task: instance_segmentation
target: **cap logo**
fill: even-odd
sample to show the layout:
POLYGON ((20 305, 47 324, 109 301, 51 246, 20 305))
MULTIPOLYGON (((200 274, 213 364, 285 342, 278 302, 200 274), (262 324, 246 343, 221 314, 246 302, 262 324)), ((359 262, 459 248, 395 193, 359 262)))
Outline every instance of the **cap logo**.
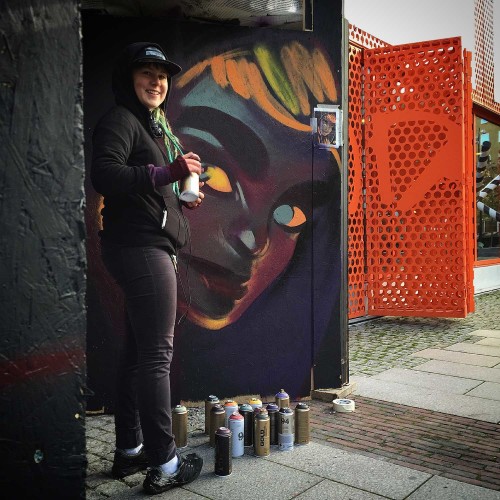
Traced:
POLYGON ((165 61, 166 59, 162 52, 159 50, 153 47, 149 47, 145 49, 145 56, 148 57, 153 57, 158 58, 165 61))

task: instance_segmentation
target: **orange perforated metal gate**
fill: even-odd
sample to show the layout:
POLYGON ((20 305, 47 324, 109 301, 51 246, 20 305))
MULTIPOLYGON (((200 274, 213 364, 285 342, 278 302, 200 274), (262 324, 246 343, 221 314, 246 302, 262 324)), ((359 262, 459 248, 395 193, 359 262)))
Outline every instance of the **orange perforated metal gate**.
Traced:
POLYGON ((363 78, 364 52, 366 48, 385 46, 387 43, 367 33, 353 25, 349 25, 349 50, 348 73, 349 77, 348 98, 348 128, 349 138, 348 167, 348 307, 350 319, 365 316, 367 311, 366 260, 365 222, 364 194, 365 188, 363 160, 364 150, 364 91, 363 78))
POLYGON ((364 77, 365 107, 366 273, 369 315, 464 317, 473 308, 471 275, 468 270, 471 230, 469 192, 473 191, 472 161, 465 157, 470 148, 465 146, 471 134, 465 125, 471 112, 470 99, 466 96, 468 75, 459 38, 396 46, 388 46, 365 51, 364 77))

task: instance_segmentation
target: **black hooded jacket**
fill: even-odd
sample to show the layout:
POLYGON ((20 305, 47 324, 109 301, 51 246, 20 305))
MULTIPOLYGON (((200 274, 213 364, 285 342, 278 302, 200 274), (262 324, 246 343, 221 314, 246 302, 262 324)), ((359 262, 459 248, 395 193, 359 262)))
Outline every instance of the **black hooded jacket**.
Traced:
MULTIPOLYGON (((92 152, 91 180, 95 190, 104 196, 104 207, 102 211, 103 229, 100 233, 101 240, 128 246, 157 246, 166 247, 171 254, 185 244, 189 232, 188 223, 182 212, 181 205, 171 185, 155 188, 147 165, 163 166, 168 163, 165 148, 160 146, 163 139, 155 139, 150 129, 150 112, 139 100, 134 89, 132 77, 132 61, 142 48, 156 44, 146 42, 129 45, 116 61, 112 79, 112 88, 117 104, 103 116, 96 126, 93 135, 92 152), (162 228, 166 210, 166 226, 162 228)), ((172 81, 169 76, 167 96, 162 106, 165 111, 172 81)))

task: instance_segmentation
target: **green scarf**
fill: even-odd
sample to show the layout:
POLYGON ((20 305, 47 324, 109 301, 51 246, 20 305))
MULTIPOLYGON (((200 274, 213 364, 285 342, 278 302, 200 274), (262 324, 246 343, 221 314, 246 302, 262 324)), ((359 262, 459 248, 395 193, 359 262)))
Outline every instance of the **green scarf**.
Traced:
MULTIPOLYGON (((182 150, 179 139, 174 135, 164 113, 160 108, 156 108, 152 113, 154 119, 158 122, 164 133, 164 141, 166 149, 168 154, 169 162, 172 163, 179 154, 182 155, 184 154, 182 150)), ((173 185, 173 191, 178 197, 180 193, 179 183, 175 182, 173 185)))

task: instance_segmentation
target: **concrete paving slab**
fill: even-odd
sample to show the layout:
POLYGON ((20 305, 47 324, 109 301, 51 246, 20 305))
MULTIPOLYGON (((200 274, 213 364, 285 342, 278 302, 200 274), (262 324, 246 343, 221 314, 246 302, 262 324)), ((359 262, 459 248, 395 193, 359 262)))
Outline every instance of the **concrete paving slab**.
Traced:
POLYGON ((423 484, 430 476, 429 474, 403 467, 383 461, 344 451, 325 444, 312 442, 308 445, 297 447, 291 452, 280 452, 272 453, 268 460, 281 464, 285 466, 314 474, 346 485, 393 499, 404 499, 419 486, 423 484))
POLYGON ((500 351, 500 347, 496 347, 487 345, 487 346, 475 344, 463 343, 456 343, 445 348, 448 350, 459 352, 475 354, 488 356, 497 357, 499 361, 496 363, 500 363, 500 351))
POLYGON ((413 369, 409 369, 393 368, 371 377, 383 381, 394 382, 422 388, 434 389, 438 392, 446 392, 454 394, 464 394, 481 384, 481 381, 453 376, 431 373, 417 371, 413 369))
POLYGON ((408 385, 378 380, 372 377, 355 377, 358 387, 352 398, 355 402, 355 394, 367 397, 430 410, 496 423, 500 423, 500 401, 489 400, 466 395, 462 395, 441 393, 437 394, 435 389, 413 387, 408 385))
POLYGON ((200 500, 207 499, 207 496, 202 496, 182 488, 175 488, 161 494, 156 495, 152 497, 144 492, 142 486, 137 486, 121 493, 107 497, 113 500, 136 500, 139 498, 144 500, 153 498, 156 500, 200 500))
MULTIPOLYGON (((232 475, 222 478, 214 475, 214 449, 207 446, 200 446, 196 451, 204 460, 203 470, 199 478, 192 483, 183 487, 188 490, 210 499, 241 500, 252 498, 260 492, 265 492, 266 498, 290 499, 307 490, 322 480, 319 476, 302 471, 298 468, 285 467, 266 458, 258 458, 250 454, 246 454, 242 457, 232 460, 232 475)), ((279 453, 276 449, 275 453, 279 453)))
POLYGON ((306 500, 375 500, 383 500, 385 497, 374 494, 357 489, 335 482, 325 479, 305 492, 296 497, 297 499, 306 500))
POLYGON ((437 476, 433 477, 408 497, 408 500, 428 500, 432 499, 441 500, 500 500, 500 492, 461 482, 437 476))
POLYGON ((431 360, 417 366, 413 370, 423 371, 453 376, 461 377, 478 381, 500 382, 500 369, 477 366, 438 360, 431 360))
POLYGON ((500 401, 500 383, 485 382, 468 392, 467 395, 482 398, 493 400, 500 401))
POLYGON ((471 331, 471 335, 478 336, 487 337, 491 337, 500 338, 500 330, 476 330, 472 332, 471 331))
POLYGON ((450 350, 434 349, 430 348, 411 354, 412 357, 418 357, 441 360, 478 366, 492 367, 498 365, 500 361, 499 357, 488 356, 461 352, 457 352, 450 350))
POLYGON ((481 340, 475 343, 477 345, 486 345, 491 346, 500 347, 500 338, 499 338, 486 337, 481 340))
POLYGON ((110 496, 115 495, 120 499, 122 494, 126 494, 130 489, 127 485, 117 480, 112 480, 104 483, 96 487, 94 491, 105 496, 110 496))
POLYGON ((208 444, 209 440, 209 436, 201 432, 195 432, 189 434, 187 443, 187 447, 180 450, 182 455, 192 452, 194 448, 199 446, 208 444))

